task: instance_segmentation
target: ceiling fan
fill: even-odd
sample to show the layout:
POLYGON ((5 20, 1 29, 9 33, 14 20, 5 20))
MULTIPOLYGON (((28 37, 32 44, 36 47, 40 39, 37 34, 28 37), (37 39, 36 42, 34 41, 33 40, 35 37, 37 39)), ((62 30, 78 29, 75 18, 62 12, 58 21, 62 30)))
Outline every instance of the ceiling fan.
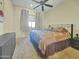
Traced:
POLYGON ((43 0, 39 2, 35 0, 32 0, 35 2, 39 4, 38 6, 37 4, 37 6, 32 9, 34 9, 38 8, 40 5, 43 12, 44 10, 44 6, 51 7, 52 9, 53 5, 47 4, 45 3, 49 0, 43 0))

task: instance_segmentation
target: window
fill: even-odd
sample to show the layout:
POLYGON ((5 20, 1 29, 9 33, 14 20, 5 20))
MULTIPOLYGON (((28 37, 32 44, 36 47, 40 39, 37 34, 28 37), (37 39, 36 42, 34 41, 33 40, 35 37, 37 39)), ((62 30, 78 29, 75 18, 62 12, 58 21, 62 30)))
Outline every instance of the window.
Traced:
POLYGON ((35 22, 33 21, 29 21, 28 25, 29 25, 30 28, 35 28, 35 22))
POLYGON ((28 24, 29 26, 30 28, 32 24, 30 20, 28 24))
POLYGON ((32 22, 32 28, 35 28, 35 22, 32 22))
POLYGON ((29 15, 28 18, 28 24, 29 28, 33 28, 34 30, 35 26, 35 19, 36 19, 34 15, 29 15))

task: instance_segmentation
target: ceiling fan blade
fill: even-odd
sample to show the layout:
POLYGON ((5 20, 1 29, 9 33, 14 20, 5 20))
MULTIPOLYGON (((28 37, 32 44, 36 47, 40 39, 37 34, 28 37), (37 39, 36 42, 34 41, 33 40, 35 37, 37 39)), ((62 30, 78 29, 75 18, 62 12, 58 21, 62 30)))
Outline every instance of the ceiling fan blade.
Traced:
POLYGON ((44 11, 44 6, 42 4, 42 11, 44 11))
POLYGON ((45 6, 52 7, 53 7, 53 5, 45 4, 45 6))
POLYGON ((40 4, 41 3, 35 0, 31 0, 33 1, 40 4))
POLYGON ((39 5, 33 8, 34 9, 35 9, 41 5, 39 5))
POLYGON ((44 0, 44 2, 47 2, 49 0, 44 0))

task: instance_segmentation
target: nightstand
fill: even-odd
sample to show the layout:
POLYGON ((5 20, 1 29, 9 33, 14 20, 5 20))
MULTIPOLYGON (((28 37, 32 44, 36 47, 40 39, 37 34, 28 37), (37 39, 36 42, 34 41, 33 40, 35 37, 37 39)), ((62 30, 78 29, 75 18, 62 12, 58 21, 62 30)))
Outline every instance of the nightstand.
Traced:
POLYGON ((70 40, 71 47, 72 47, 79 50, 79 38, 75 39, 76 38, 70 40))

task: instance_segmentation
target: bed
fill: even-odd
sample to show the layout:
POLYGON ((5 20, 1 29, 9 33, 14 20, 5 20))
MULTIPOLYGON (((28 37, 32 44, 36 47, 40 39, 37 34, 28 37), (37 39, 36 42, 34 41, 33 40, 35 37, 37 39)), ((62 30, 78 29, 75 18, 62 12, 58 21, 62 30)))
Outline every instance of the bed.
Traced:
MULTIPOLYGON (((53 30, 52 31, 49 31, 49 30, 34 30, 30 33, 30 39, 33 45, 35 48, 39 56, 43 57, 43 58, 47 59, 48 56, 51 56, 54 55, 54 54, 64 50, 72 45, 70 44, 70 39, 72 39, 73 38, 73 35, 72 35, 73 34, 73 24, 66 24, 62 26, 62 28, 66 28, 68 31, 66 31, 66 35, 65 36, 61 37, 62 35, 60 35, 61 34, 61 32, 60 33, 58 32, 59 31, 58 29, 60 28, 56 28, 53 30), (56 34, 54 35, 54 34, 56 34), (59 35, 58 35, 59 34, 59 35), (70 35, 71 34, 71 35, 70 35)), ((61 27, 58 25, 59 27, 61 27)), ((55 25, 54 25, 55 26, 55 25)), ((57 26, 56 26, 57 27, 57 26)), ((64 35, 64 34, 63 34, 64 35)))

